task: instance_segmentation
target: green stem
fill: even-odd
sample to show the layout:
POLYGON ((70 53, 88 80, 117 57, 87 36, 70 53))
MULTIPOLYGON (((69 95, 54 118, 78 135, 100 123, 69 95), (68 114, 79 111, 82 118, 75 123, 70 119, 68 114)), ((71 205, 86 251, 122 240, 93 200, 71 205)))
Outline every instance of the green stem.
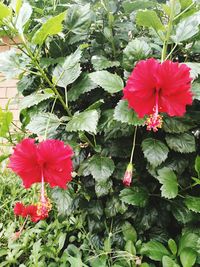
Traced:
POLYGON ((130 162, 131 164, 133 160, 133 158, 135 147, 136 141, 137 129, 137 125, 135 128, 133 140, 133 144, 131 153, 130 162))
POLYGON ((170 14, 169 21, 167 26, 167 30, 166 37, 164 41, 162 52, 161 60, 162 62, 166 59, 167 49, 169 41, 172 28, 174 16, 175 0, 170 0, 170 7, 171 5, 170 14))
POLYGON ((51 110, 49 117, 47 122, 46 127, 44 138, 45 141, 47 138, 48 131, 50 120, 50 116, 53 112, 57 98, 58 97, 55 97, 51 110))
POLYGON ((175 20, 181 16, 187 11, 194 5, 194 2, 192 2, 189 6, 176 16, 175 16, 173 20, 175 20))

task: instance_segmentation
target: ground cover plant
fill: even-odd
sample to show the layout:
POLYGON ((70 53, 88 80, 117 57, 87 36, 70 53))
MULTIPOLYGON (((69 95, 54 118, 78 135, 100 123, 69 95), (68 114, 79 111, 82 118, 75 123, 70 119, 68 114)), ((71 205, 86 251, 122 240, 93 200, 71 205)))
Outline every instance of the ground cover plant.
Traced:
POLYGON ((123 267, 142 266, 187 267, 200 265, 200 158, 199 154, 200 114, 199 58, 200 48, 199 30, 200 20, 200 2, 196 0, 145 1, 147 0, 91 1, 78 0, 70 1, 0 1, 0 32, 3 42, 5 36, 10 38, 12 48, 7 52, 1 53, 0 62, 0 71, 9 79, 15 77, 19 79, 17 87, 19 93, 23 98, 17 97, 11 101, 19 102, 21 127, 14 125, 8 102, 7 110, 0 110, 0 135, 6 143, 15 147, 15 151, 8 151, 1 155, 2 165, 6 163, 10 170, 5 169, 1 176, 0 199, 1 214, 0 219, 0 266, 60 266, 123 267))

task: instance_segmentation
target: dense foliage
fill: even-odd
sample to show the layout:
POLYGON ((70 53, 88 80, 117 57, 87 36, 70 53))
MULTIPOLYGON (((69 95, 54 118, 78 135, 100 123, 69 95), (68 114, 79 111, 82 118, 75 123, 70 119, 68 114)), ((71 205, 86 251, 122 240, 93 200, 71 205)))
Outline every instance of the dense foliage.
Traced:
MULTIPOLYGON (((198 0, 172 0, 167 2, 152 0, 99 1, 95 0, 41 1, 15 1, 0 3, 0 22, 1 36, 8 36, 12 42, 12 49, 1 54, 0 69, 8 78, 18 77, 19 81, 17 86, 19 93, 25 96, 20 101, 20 113, 21 129, 13 129, 11 112, 0 110, 0 136, 13 145, 26 136, 31 136, 37 140, 49 138, 59 139, 71 145, 75 153, 73 160, 73 180, 66 191, 58 188, 50 190, 53 208, 49 218, 36 224, 28 222, 20 238, 15 240, 10 237, 18 230, 17 222, 11 211, 15 201, 33 198, 38 189, 37 185, 28 191, 20 189, 17 177, 11 177, 8 182, 3 180, 0 193, 1 207, 8 210, 5 215, 0 217, 1 223, 0 244, 0 266, 71 266, 112 267, 151 266, 178 267, 199 266, 200 262, 200 187, 200 158, 198 154, 200 150, 199 140, 200 126, 200 88, 198 78, 200 67, 198 62, 200 50, 199 28, 200 22, 200 4, 198 0), (184 117, 170 117, 164 114, 163 126, 158 132, 148 131, 144 125, 144 119, 138 119, 137 115, 122 98, 122 90, 130 73, 138 61, 149 57, 184 62, 191 68, 193 98, 193 105, 188 107, 184 117), (131 187, 124 187, 122 180, 132 152, 134 152, 133 159, 134 167, 131 187), (9 205, 7 199, 12 199, 9 205)), ((1 161, 9 156, 3 154, 1 161)))

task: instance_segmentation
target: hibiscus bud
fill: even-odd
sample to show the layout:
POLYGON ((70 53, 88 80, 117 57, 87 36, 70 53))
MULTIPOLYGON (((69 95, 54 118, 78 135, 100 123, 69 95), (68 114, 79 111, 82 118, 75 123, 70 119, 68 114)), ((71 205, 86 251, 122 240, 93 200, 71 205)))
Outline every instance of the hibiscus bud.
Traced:
POLYGON ((12 236, 12 240, 14 240, 14 241, 20 238, 21 232, 22 231, 17 231, 19 232, 15 232, 12 236))
POLYGON ((132 180, 133 168, 133 164, 131 163, 129 163, 126 170, 125 175, 124 173, 123 184, 126 186, 130 186, 132 180))

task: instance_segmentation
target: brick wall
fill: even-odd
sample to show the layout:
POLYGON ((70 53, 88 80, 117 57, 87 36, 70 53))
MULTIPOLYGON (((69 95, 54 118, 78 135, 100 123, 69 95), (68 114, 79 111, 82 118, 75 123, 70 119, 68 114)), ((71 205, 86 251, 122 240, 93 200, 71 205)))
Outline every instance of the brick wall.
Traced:
MULTIPOLYGON (((9 110, 11 110, 13 114, 14 118, 14 121, 18 122, 19 114, 18 105, 13 102, 15 102, 14 99, 17 92, 16 86, 17 80, 5 80, 5 79, 1 73, 0 75, 0 107, 3 109, 5 109, 9 99, 11 99, 9 106, 9 110)), ((0 44, 0 53, 6 51, 8 51, 10 48, 9 44, 9 40, 4 38, 4 42, 8 44, 0 44)))

